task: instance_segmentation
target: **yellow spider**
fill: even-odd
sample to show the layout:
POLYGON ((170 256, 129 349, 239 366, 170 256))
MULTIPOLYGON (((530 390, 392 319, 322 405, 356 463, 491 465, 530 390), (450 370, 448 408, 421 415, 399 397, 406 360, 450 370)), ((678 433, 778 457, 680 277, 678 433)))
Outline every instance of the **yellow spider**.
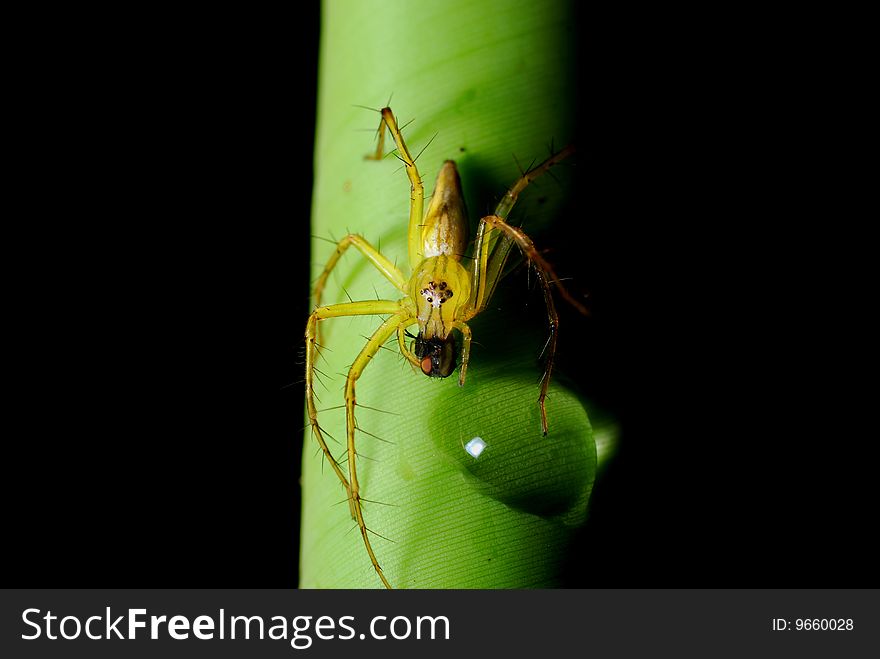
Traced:
POLYGON ((311 429, 326 458, 345 489, 351 514, 358 526, 371 563, 383 584, 391 589, 373 550, 364 518, 356 465, 355 432, 356 383, 369 362, 396 331, 400 352, 427 377, 448 377, 456 369, 457 345, 452 330, 462 333, 459 384, 464 386, 472 336, 467 322, 485 309, 495 289, 512 246, 516 244, 536 270, 547 308, 550 333, 546 347, 547 359, 538 397, 543 435, 548 431, 544 400, 549 385, 558 336, 558 318, 550 289, 551 281, 565 299, 584 314, 585 308, 567 293, 550 265, 541 257, 528 235, 505 222, 519 195, 527 185, 574 151, 569 146, 525 173, 507 192, 492 214, 480 219, 469 269, 460 264, 467 247, 468 226, 459 176, 454 161, 446 161, 440 170, 426 215, 423 211, 424 189, 416 164, 408 150, 390 107, 382 108, 377 151, 370 159, 381 159, 386 128, 391 132, 412 187, 408 234, 409 278, 359 234, 350 234, 341 239, 317 281, 314 292, 316 307, 309 318, 306 330, 306 400, 311 429), (317 349, 319 320, 358 315, 388 316, 369 339, 348 370, 344 389, 348 475, 331 453, 318 420, 313 385, 317 349), (321 298, 329 274, 348 247, 353 246, 404 295, 401 299, 358 301, 322 306, 321 298), (419 329, 411 348, 405 344, 406 330, 416 324, 419 329))

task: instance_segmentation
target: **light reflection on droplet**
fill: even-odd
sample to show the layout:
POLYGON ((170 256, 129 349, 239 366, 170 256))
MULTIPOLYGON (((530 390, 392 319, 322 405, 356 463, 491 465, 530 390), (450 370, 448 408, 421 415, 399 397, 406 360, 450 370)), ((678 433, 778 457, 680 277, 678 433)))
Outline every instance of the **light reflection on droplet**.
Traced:
POLYGON ((464 447, 467 453, 477 459, 486 447, 488 445, 481 437, 474 437, 464 447))

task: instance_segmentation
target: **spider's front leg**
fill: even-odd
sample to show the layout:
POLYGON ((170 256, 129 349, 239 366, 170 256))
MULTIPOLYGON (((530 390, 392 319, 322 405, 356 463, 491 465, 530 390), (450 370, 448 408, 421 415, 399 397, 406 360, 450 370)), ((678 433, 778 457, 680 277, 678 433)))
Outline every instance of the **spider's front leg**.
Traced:
POLYGON ((538 403, 540 407, 542 430, 543 435, 547 434, 548 428, 545 405, 545 400, 553 367, 557 344, 559 320, 550 288, 551 281, 563 297, 582 314, 587 314, 585 307, 568 293, 550 264, 539 253, 531 239, 520 229, 509 225, 500 217, 493 215, 481 218, 481 227, 499 231, 516 243, 527 259, 535 268, 547 309, 550 335, 542 353, 547 355, 546 365, 541 381, 538 403))
POLYGON ((551 281, 564 299, 582 313, 586 315, 586 308, 567 291, 550 265, 540 254, 529 237, 520 229, 507 224, 506 219, 516 202, 520 193, 531 183, 574 152, 574 147, 569 145, 522 175, 499 202, 493 214, 482 218, 479 224, 475 243, 472 275, 473 293, 472 308, 467 317, 473 317, 485 309, 502 274, 511 246, 515 244, 535 268, 541 285, 547 309, 550 333, 542 354, 547 353, 545 370, 541 380, 539 402, 543 435, 548 432, 545 404, 557 346, 559 321, 550 287, 551 281))
POLYGON ((348 479, 337 460, 333 455, 325 439, 325 432, 318 422, 318 414, 315 403, 314 383, 318 345, 317 340, 319 321, 329 318, 364 315, 395 314, 400 311, 400 303, 391 301, 365 301, 317 307, 310 316, 308 321, 305 335, 306 341, 306 374, 305 378, 307 409, 311 430, 331 467, 345 489, 350 505, 352 517, 357 518, 351 495, 351 487, 348 479))
POLYGON ((397 313, 386 319, 370 338, 353 363, 346 378, 345 389, 346 423, 348 462, 350 481, 349 496, 353 514, 360 530, 363 541, 373 566, 383 584, 390 589, 391 585, 387 580, 373 550, 369 536, 370 531, 364 521, 360 492, 360 486, 357 474, 357 453, 355 445, 355 431, 357 427, 355 415, 356 400, 355 385, 369 362, 378 352, 386 341, 397 331, 411 323, 413 319, 409 311, 398 306, 397 313))

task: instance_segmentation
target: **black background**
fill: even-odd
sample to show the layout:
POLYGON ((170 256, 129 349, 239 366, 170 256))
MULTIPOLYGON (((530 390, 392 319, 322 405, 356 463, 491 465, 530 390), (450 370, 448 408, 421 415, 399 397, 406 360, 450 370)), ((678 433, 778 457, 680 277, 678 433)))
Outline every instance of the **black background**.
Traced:
MULTIPOLYGON (((308 307, 308 241, 318 17, 315 7, 290 17, 184 16, 125 22, 109 33, 68 30, 63 16, 30 27, 30 49, 20 63, 15 136, 21 143, 11 184, 18 203, 7 213, 8 373, 4 542, 13 554, 3 586, 128 587, 293 587, 297 583, 301 393, 300 337, 308 307)), ((821 368, 822 333, 814 333, 825 293, 795 219, 818 211, 796 183, 795 116, 786 100, 797 84, 780 82, 754 53, 712 47, 717 34, 683 35, 673 29, 675 17, 585 16, 580 86, 590 177, 584 188, 593 222, 590 235, 606 247, 574 273, 592 294, 594 318, 583 329, 586 392, 620 417, 623 434, 620 453, 594 491, 591 519, 572 554, 571 586, 876 586, 868 528, 874 499, 859 452, 868 440, 846 424, 848 409, 821 368), (815 291, 809 308, 799 306, 802 287, 815 291)))

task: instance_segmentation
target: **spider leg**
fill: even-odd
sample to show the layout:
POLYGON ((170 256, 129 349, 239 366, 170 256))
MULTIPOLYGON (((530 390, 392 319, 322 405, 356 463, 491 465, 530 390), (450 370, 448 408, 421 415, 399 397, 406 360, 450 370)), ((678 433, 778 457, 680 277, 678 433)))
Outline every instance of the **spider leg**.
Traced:
POLYGON ((412 365, 417 368, 420 368, 420 361, 405 343, 405 331, 409 325, 402 324, 398 326, 397 331, 399 348, 401 352, 412 365))
POLYGON ((552 267, 539 253, 531 239, 520 229, 509 225, 499 216, 488 216, 481 219, 481 226, 485 225, 491 229, 500 231, 518 245, 530 263, 534 265, 538 280, 542 288, 548 316, 550 334, 545 349, 547 357, 544 373, 541 380, 540 393, 538 400, 541 414, 542 431, 545 436, 548 430, 545 406, 545 400, 552 371, 558 338, 559 321, 550 287, 551 282, 556 286, 563 298, 582 313, 586 314, 586 309, 566 291, 552 267))
POLYGON ((497 204, 494 215, 506 220, 509 214, 517 200, 518 196, 528 185, 566 157, 574 153, 575 149, 574 145, 569 145, 564 148, 544 161, 540 164, 524 173, 497 204))
POLYGON ((370 338, 353 363, 346 378, 345 393, 347 446, 348 454, 348 469, 350 477, 349 499, 353 515, 360 530, 363 541, 373 566, 383 584, 390 589, 391 585, 386 579, 373 550, 369 537, 369 530, 364 521, 356 463, 357 455, 355 447, 355 409, 356 405, 355 384, 372 358, 376 355, 390 336, 401 327, 406 327, 414 320, 407 310, 402 310, 398 307, 395 314, 386 319, 370 338))
POLYGON ((399 302, 387 301, 365 301, 317 307, 310 316, 308 321, 305 335, 306 341, 306 396, 308 416, 312 432, 330 465, 344 487, 350 503, 352 517, 357 519, 351 495, 351 485, 339 462, 333 455, 326 442, 325 433, 318 422, 317 410, 315 405, 314 380, 315 365, 317 354, 317 332, 318 321, 328 318, 363 315, 396 314, 400 312, 399 302))
POLYGON ((344 252, 352 245, 356 247, 370 263, 398 289, 405 293, 407 281, 402 272, 363 237, 356 234, 349 234, 339 241, 335 250, 328 260, 322 273, 316 282, 314 290, 315 304, 321 306, 323 292, 328 277, 331 271, 336 265, 344 252))
POLYGON ((422 241, 422 230, 424 195, 424 187, 414 159, 410 153, 405 143, 400 129, 392 111, 388 106, 381 110, 382 117, 379 128, 378 144, 376 153, 366 157, 370 159, 380 160, 383 155, 384 138, 386 124, 390 131, 396 144, 399 159, 404 163, 411 186, 411 197, 408 236, 408 254, 411 267, 415 267, 421 259, 422 241))
MULTIPOLYGON (((497 239, 491 235, 493 226, 481 220, 478 227, 475 242, 472 275, 472 302, 473 316, 484 310, 494 291, 495 286, 502 273, 511 245, 509 240, 499 243, 504 237, 497 239)), ((569 145, 526 172, 511 186, 497 205, 493 216, 505 222, 515 204, 520 193, 532 182, 575 151, 574 145, 569 145)), ((583 306, 564 293, 564 297, 584 314, 583 306)))
POLYGON ((471 342, 472 338, 472 333, 469 327, 466 323, 460 321, 456 321, 453 326, 461 331, 463 337, 463 341, 461 359, 461 365, 459 379, 459 386, 463 386, 465 382, 465 377, 469 359, 471 342))
MULTIPOLYGON (((356 234, 349 234, 339 241, 334 251, 328 260, 314 287, 314 297, 316 306, 321 307, 322 299, 325 286, 330 273, 346 250, 352 245, 356 247, 367 260, 371 264, 397 288, 406 294, 407 281, 402 272, 363 237, 356 234)), ((316 334, 316 338, 320 344, 319 338, 316 334)))

